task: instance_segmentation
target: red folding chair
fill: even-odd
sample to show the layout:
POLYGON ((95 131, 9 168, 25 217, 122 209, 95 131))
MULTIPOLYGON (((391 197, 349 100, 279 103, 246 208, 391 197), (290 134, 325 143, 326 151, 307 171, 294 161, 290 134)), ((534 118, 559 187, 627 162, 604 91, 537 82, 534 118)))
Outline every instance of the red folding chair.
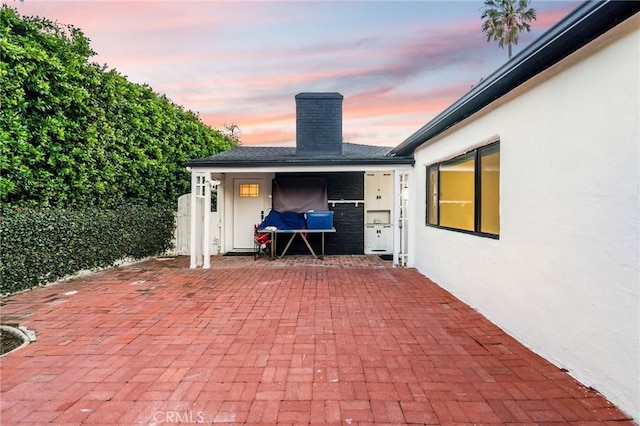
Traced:
POLYGON ((260 256, 271 257, 271 247, 272 243, 271 238, 271 233, 259 231, 257 225, 254 225, 254 246, 255 250, 254 255, 254 261, 260 256))

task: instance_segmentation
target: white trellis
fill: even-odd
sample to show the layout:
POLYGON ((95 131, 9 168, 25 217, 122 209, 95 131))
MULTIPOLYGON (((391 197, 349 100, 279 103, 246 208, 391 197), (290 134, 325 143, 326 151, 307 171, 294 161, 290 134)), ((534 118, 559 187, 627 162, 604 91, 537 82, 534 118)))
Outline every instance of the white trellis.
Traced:
POLYGON ((210 173, 202 172, 192 172, 191 210, 190 214, 191 218, 190 237, 190 267, 195 268, 201 264, 204 269, 210 268, 211 245, 211 199, 212 191, 216 192, 221 182, 216 179, 212 179, 210 173), (199 215, 202 219, 203 226, 202 233, 202 238, 198 240, 198 229, 197 224, 199 215))

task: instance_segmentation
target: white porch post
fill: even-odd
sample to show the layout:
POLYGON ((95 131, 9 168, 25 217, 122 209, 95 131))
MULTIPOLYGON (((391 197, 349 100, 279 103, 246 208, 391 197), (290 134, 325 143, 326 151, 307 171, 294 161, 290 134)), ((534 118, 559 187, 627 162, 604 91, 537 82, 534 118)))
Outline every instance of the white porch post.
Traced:
POLYGON ((398 267, 399 261, 399 252, 401 251, 400 236, 402 230, 400 226, 401 221, 400 218, 400 199, 402 196, 402 191, 400 179, 400 170, 394 170, 393 211, 393 265, 398 267))
POLYGON ((203 269, 210 269, 210 234, 211 190, 211 181, 209 177, 205 178, 204 193, 204 209, 203 216, 204 222, 202 247, 203 253, 203 269))
POLYGON ((196 210, 197 204, 197 176, 196 172, 192 170, 191 173, 191 190, 190 233, 190 268, 197 268, 196 243, 196 226, 197 214, 196 210))
POLYGON ((394 185, 394 236, 393 265, 402 267, 407 265, 408 255, 408 216, 409 212, 408 205, 409 175, 406 170, 395 170, 394 185))
POLYGON ((216 200, 217 204, 218 218, 219 221, 217 225, 219 228, 219 251, 224 254, 225 251, 225 231, 224 227, 225 221, 225 204, 224 199, 225 195, 224 190, 224 179, 220 177, 220 182, 217 187, 216 200))
POLYGON ((400 241, 399 239, 400 247, 399 255, 400 253, 399 265, 405 267, 407 266, 408 262, 409 238, 409 210, 410 212, 409 205, 410 201, 409 194, 409 173, 405 170, 400 171, 400 226, 400 241))

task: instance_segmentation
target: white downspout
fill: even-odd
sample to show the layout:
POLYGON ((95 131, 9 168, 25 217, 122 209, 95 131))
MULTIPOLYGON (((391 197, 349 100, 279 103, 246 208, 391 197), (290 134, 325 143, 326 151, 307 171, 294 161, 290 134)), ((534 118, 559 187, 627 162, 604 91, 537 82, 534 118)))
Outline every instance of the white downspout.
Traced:
POLYGON ((197 268, 196 243, 196 226, 197 214, 196 210, 197 202, 197 179, 195 171, 191 170, 191 190, 190 233, 190 268, 197 268))

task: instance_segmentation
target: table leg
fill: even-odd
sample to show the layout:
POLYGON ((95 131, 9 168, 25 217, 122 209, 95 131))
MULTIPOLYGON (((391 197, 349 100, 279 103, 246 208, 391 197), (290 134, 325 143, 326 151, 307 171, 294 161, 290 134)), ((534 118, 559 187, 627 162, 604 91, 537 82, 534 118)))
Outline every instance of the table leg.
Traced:
POLYGON ((274 260, 276 256, 277 250, 277 233, 272 231, 271 234, 271 240, 272 242, 270 256, 270 260, 274 260))
POLYGON ((314 258, 317 259, 318 257, 315 253, 308 241, 304 233, 300 233, 299 235, 301 236, 307 247, 314 258))
POLYGON ((283 252, 279 258, 283 258, 285 255, 296 235, 296 233, 292 233, 291 236, 291 237, 284 249, 283 252))
POLYGON ((321 251, 322 249, 321 255, 321 259, 324 260, 325 244, 325 234, 323 231, 321 234, 322 242, 321 251))

